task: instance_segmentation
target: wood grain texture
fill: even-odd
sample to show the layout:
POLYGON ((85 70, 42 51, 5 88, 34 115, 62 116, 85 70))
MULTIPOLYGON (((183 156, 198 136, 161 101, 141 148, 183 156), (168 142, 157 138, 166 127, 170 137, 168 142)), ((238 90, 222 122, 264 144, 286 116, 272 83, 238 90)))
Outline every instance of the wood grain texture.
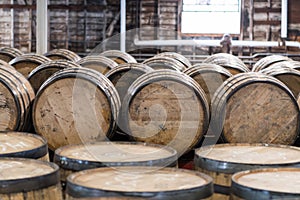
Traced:
POLYGON ((118 66, 118 64, 114 61, 106 57, 97 55, 99 56, 87 56, 83 58, 76 63, 80 64, 83 68, 84 67, 88 68, 93 69, 103 74, 105 74, 110 70, 113 68, 118 66))
POLYGON ((52 75, 56 72, 63 69, 68 68, 81 67, 80 65, 75 63, 71 61, 63 60, 53 60, 55 61, 50 61, 40 65, 30 72, 30 73, 27 78, 28 78, 29 81, 35 92, 37 93, 42 84, 52 75))
POLYGON ((10 61, 9 64, 11 65, 19 72, 24 76, 27 77, 31 71, 37 67, 38 66, 46 62, 51 61, 50 59, 44 56, 36 54, 24 54, 22 55, 17 57, 10 61))
POLYGON ((231 54, 225 53, 216 53, 206 58, 203 62, 206 63, 216 64, 221 66, 227 69, 230 73, 234 75, 239 73, 248 72, 250 71, 248 67, 244 64, 242 60, 241 60, 237 57, 231 54))
POLYGON ((215 124, 216 131, 222 131, 222 135, 225 140, 232 143, 237 142, 253 143, 257 142, 283 144, 293 144, 299 132, 298 123, 299 108, 294 97, 288 88, 278 80, 270 76, 257 73, 249 73, 238 76, 234 76, 228 79, 219 89, 217 93, 214 97, 214 105, 212 117, 215 124))
POLYGON ((116 67, 113 68, 105 74, 114 85, 116 88, 119 94, 121 103, 124 98, 131 84, 139 77, 144 74, 153 70, 153 69, 148 66, 144 64, 138 63, 127 63, 123 64, 120 64, 116 67))
POLYGON ((204 92, 193 79, 182 73, 170 70, 154 70, 154 71, 141 76, 131 86, 123 102, 124 103, 122 111, 125 115, 122 119, 127 126, 126 130, 128 134, 138 141, 168 145, 176 149, 179 155, 180 155, 197 144, 206 132, 209 115, 209 109, 204 92), (195 84, 189 86, 189 82, 195 84))
POLYGON ((185 70, 184 73, 188 75, 194 79, 201 87, 205 92, 207 100, 210 106, 212 97, 216 91, 222 84, 225 80, 232 76, 232 74, 226 69, 220 66, 215 64, 205 63, 200 63, 202 64, 197 64, 185 70))
POLYGON ((33 110, 33 121, 36 132, 46 138, 50 149, 54 150, 62 146, 70 144, 77 144, 90 141, 103 140, 111 136, 115 126, 115 122, 120 104, 118 95, 112 84, 102 75, 93 70, 77 68, 68 68, 58 73, 51 79, 47 82, 37 95, 37 99, 34 103, 33 110), (94 76, 88 74, 84 71, 95 73, 94 76))

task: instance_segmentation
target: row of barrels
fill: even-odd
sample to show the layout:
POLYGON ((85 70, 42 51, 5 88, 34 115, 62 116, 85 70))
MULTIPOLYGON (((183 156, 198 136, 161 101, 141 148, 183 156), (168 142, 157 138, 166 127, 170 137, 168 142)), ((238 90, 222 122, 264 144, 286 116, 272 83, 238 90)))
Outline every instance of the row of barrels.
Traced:
POLYGON ((129 142, 97 142, 73 145, 67 145, 56 149, 51 163, 47 148, 47 141, 41 136, 23 132, 5 132, 0 135, 1 146, 0 151, 0 199, 26 200, 43 199, 47 200, 76 199, 164 199, 170 200, 187 198, 193 200, 210 199, 296 199, 300 197, 298 180, 300 176, 300 148, 291 146, 260 144, 219 144, 212 146, 206 146, 195 149, 195 170, 178 169, 177 152, 172 148, 160 145, 129 142))
POLYGON ((3 90, 1 111, 3 115, 1 130, 29 131, 30 129, 46 138, 50 149, 54 150, 64 145, 82 143, 98 140, 112 139, 117 136, 141 142, 153 143, 172 146, 181 155, 197 146, 200 142, 213 143, 220 141, 234 143, 242 142, 247 143, 271 143, 289 145, 294 144, 299 134, 299 107, 297 103, 297 99, 300 89, 298 82, 300 72, 296 69, 299 63, 282 56, 272 56, 261 59, 253 68, 251 72, 239 58, 229 54, 216 54, 209 57, 204 62, 193 65, 181 55, 176 53, 162 53, 146 60, 142 63, 137 63, 133 57, 126 53, 113 50, 82 58, 67 50, 52 50, 44 55, 23 54, 11 59, 8 65, 1 65, 1 77, 3 90))
MULTIPOLYGON (((45 137, 50 149, 54 151, 69 144, 84 143, 89 153, 91 150, 87 144, 93 141, 112 139, 117 134, 123 134, 136 141, 159 144, 175 149, 178 157, 196 146, 207 131, 215 139, 219 139, 217 134, 221 132, 221 139, 226 142, 232 142, 292 144, 298 135, 298 117, 299 109, 293 94, 284 82, 263 73, 250 71, 234 74, 225 68, 238 65, 221 65, 223 61, 218 64, 212 63, 199 63, 198 69, 202 73, 197 74, 196 66, 188 66, 181 57, 174 62, 170 55, 166 53, 161 56, 157 55, 157 63, 153 57, 143 63, 118 63, 113 67, 104 68, 99 63, 95 64, 95 58, 101 56, 92 56, 94 61, 82 68, 82 63, 77 67, 71 67, 61 64, 55 65, 67 67, 56 67, 55 71, 48 74, 44 80, 39 83, 34 96, 29 84, 17 85, 18 94, 24 110, 28 109, 27 113, 20 116, 16 121, 30 121, 32 104, 32 119, 35 132, 45 137), (185 71, 198 76, 202 83, 188 75, 185 71), (205 78, 204 72, 217 75, 213 78, 205 78), (210 82, 218 85, 211 91, 210 82), (261 131, 256 135, 257 129, 261 131), (229 76, 224 79, 224 74, 229 76)), ((133 191, 115 190, 111 193, 103 193, 107 188, 96 191, 91 185, 95 185, 95 181, 104 179, 105 175, 101 177, 104 172, 108 172, 107 177, 112 177, 116 171, 118 176, 121 169, 114 166, 117 170, 113 172, 108 169, 96 169, 91 172, 82 172, 82 180, 91 180, 90 185, 85 186, 70 183, 65 190, 70 191, 71 198, 80 198, 92 194, 105 196, 116 195, 116 191, 122 194, 136 197, 159 199, 181 199, 185 198, 196 199, 209 197, 212 193, 212 184, 216 192, 229 194, 223 191, 229 188, 230 184, 225 185, 217 181, 227 176, 226 181, 231 180, 231 173, 219 171, 214 174, 209 174, 210 170, 200 166, 201 161, 195 159, 195 169, 201 168, 214 179, 214 184, 205 181, 210 189, 205 192, 197 190, 190 191, 187 187, 182 190, 175 189, 160 196, 162 192, 154 189, 153 193, 139 189, 133 191), (201 197, 194 193, 208 194, 201 197), (79 194, 80 189, 85 190, 84 194, 79 194)), ((151 174, 162 177, 171 170, 171 176, 164 178, 185 185, 171 177, 177 177, 180 172, 172 173, 174 169, 166 169, 162 171, 155 169, 151 174)), ((123 182, 138 183, 137 178, 131 174, 139 169, 124 169, 127 179, 123 179, 119 176, 115 179, 123 182)), ((154 188, 162 188, 172 183, 157 179, 150 181, 152 177, 142 177, 148 182, 155 183, 154 188)), ((87 163, 92 166, 91 162, 79 159, 78 163, 65 158, 58 162, 63 166, 83 164, 87 163)), ((133 188, 121 183, 110 182, 106 185, 120 185, 127 188, 133 188)), ((7 104, 3 97, 4 107, 9 111, 13 104, 7 104)), ((40 65, 27 72, 27 79, 40 65)), ((286 166, 293 167, 299 166, 277 163, 276 167, 286 166)), ((217 163, 218 166, 233 166, 226 163, 217 163)), ((17 84, 21 82, 16 78, 12 83, 17 84)), ((270 158, 270 155, 261 156, 260 150, 260 158, 270 158)), ((124 153, 119 153, 117 159, 121 159, 124 153)), ((62 174, 69 175, 68 170, 63 170, 62 174)), ((270 167, 257 161, 259 166, 270 167)), ((286 195, 299 195, 289 191, 286 195)), ((141 174, 145 174, 147 170, 140 169, 141 174)), ((189 176, 192 172, 188 171, 183 177, 189 176)), ((13 76, 21 75, 14 71, 13 76)), ((20 126, 23 130, 27 130, 24 125, 20 126)), ((43 69, 35 71, 42 74, 43 69)), ((244 161, 232 161, 240 164, 244 161)), ((295 175, 297 169, 291 169, 295 175)), ((232 57, 223 53, 221 56, 232 57)), ((72 66, 75 61, 68 61, 72 66)), ((111 150, 106 154, 111 157, 111 150)), ((57 60, 52 62, 58 63, 63 61, 57 60)), ((33 77, 32 82, 39 79, 33 77)), ((15 116, 12 111, 9 116, 15 116)), ((238 165, 232 168, 240 169, 238 165)), ((240 168, 246 171, 250 168, 240 168)), ((6 71, 12 67, 5 67, 6 71)), ((125 61, 119 58, 118 62, 125 61)), ((74 63, 79 65, 80 60, 74 63)), ((203 182, 196 178, 198 183, 203 182)), ((76 174, 73 179, 78 179, 76 174)), ((236 152, 242 152, 239 148, 236 152)), ((280 193, 286 193, 280 189, 280 193)), ((4 96, 11 93, 7 92, 4 96)))

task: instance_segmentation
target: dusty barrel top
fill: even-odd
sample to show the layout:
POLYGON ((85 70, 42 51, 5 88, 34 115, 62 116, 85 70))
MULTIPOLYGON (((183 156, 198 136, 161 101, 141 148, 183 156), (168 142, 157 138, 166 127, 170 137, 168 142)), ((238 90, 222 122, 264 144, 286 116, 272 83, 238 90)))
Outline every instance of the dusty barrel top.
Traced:
POLYGON ((24 192, 45 188, 59 184, 59 169, 57 165, 53 163, 37 160, 32 159, 14 158, 0 158, 0 194, 4 194, 15 193, 21 192, 21 197, 24 192))
POLYGON ((212 146, 203 147, 195 150, 195 154, 196 158, 201 159, 212 160, 222 162, 234 163, 238 164, 261 165, 275 165, 296 164, 300 165, 300 148, 291 146, 279 145, 257 144, 244 144, 220 144, 212 146))
POLYGON ((116 162, 120 163, 125 162, 131 162, 148 161, 162 159, 172 157, 176 158, 176 151, 173 149, 159 145, 152 145, 143 143, 123 142, 98 142, 94 143, 91 143, 79 145, 71 145, 59 148, 54 152, 62 157, 89 161, 110 162, 116 162))
POLYGON ((273 169, 269 168, 264 169, 260 169, 254 170, 244 171, 237 173, 232 176, 232 184, 231 189, 234 196, 243 198, 244 199, 300 199, 300 186, 299 182, 300 174, 300 168, 277 168, 273 169))
POLYGON ((89 190, 94 192, 93 195, 100 194, 98 195, 121 194, 120 196, 156 197, 160 197, 160 199, 169 199, 181 197, 181 198, 194 199, 206 198, 212 195, 212 178, 204 174, 188 170, 172 168, 142 167, 117 167, 115 168, 100 168, 78 172, 70 175, 67 180, 67 193, 72 196, 76 196, 86 195, 89 190), (78 191, 79 186, 82 190, 78 191))
POLYGON ((12 156, 14 157, 26 153, 26 151, 34 150, 35 148, 35 152, 32 152, 32 156, 37 157, 33 154, 38 154, 42 153, 43 155, 47 154, 47 143, 45 139, 37 135, 23 132, 2 132, 4 133, 0 133, 0 157, 7 156, 12 156), (39 153, 38 152, 38 151, 43 151, 39 153))

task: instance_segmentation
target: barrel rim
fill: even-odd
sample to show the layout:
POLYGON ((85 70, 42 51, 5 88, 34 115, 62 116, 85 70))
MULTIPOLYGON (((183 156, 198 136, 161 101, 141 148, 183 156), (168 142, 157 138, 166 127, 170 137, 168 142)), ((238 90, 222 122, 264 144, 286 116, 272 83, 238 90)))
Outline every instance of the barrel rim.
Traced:
POLYGON ((252 187, 239 183, 238 184, 237 178, 242 176, 245 175, 253 173, 276 171, 296 171, 300 172, 299 168, 296 168, 289 167, 285 168, 269 168, 255 169, 247 170, 235 173, 231 178, 231 183, 232 181, 231 187, 231 191, 233 195, 236 195, 242 198, 246 196, 249 197, 258 197, 259 194, 259 198, 265 200, 263 199, 277 198, 282 199, 283 197, 286 198, 293 198, 297 197, 297 200, 300 196, 300 192, 296 193, 283 192, 258 188, 252 187))
POLYGON ((232 174, 237 172, 237 171, 253 169, 258 168, 273 167, 271 168, 286 166, 300 166, 300 157, 298 162, 282 163, 279 162, 270 164, 266 163, 262 164, 263 163, 247 163, 239 162, 227 161, 210 158, 204 156, 198 155, 200 154, 196 152, 203 151, 207 151, 212 148, 212 149, 216 146, 220 147, 243 146, 256 147, 254 146, 265 147, 269 147, 282 148, 296 150, 300 152, 300 148, 292 146, 286 145, 275 144, 257 143, 225 143, 227 144, 223 144, 211 145, 195 149, 195 153, 194 158, 195 166, 204 169, 211 171, 224 173, 228 174, 232 174))
POLYGON ((122 166, 120 167, 115 167, 114 169, 105 167, 103 168, 99 168, 91 169, 73 173, 67 177, 67 182, 66 193, 74 197, 86 197, 109 196, 114 195, 118 196, 122 196, 145 197, 153 197, 157 198, 158 197, 169 200, 174 199, 174 196, 168 196, 170 195, 174 195, 176 196, 181 194, 184 192, 192 193, 196 193, 201 198, 207 198, 213 194, 213 187, 212 178, 205 174, 200 172, 184 169, 165 167, 167 168, 151 167, 146 167, 134 166, 129 168, 134 170, 134 168, 138 169, 142 168, 148 170, 155 170, 177 172, 182 172, 199 176, 204 179, 206 183, 200 186, 195 187, 186 189, 171 190, 154 192, 156 191, 146 191, 140 192, 128 191, 130 192, 124 191, 105 190, 103 189, 84 186, 77 184, 72 181, 75 177, 87 173, 97 171, 95 172, 109 169, 110 170, 127 169, 130 167, 122 166))
POLYGON ((7 160, 16 161, 27 163, 25 162, 32 163, 37 163, 49 166, 53 169, 53 171, 40 176, 36 176, 25 178, 16 179, 4 180, 0 180, 0 193, 5 194, 13 193, 24 192, 46 188, 57 184, 61 182, 60 181, 59 167, 54 163, 38 160, 26 158, 14 158, 6 157, 4 158, 0 158, 0 163, 2 159, 3 160, 7 160))
POLYGON ((66 169, 78 171, 88 169, 99 167, 105 167, 128 166, 137 165, 140 166, 160 166, 160 164, 163 166, 167 165, 170 166, 176 166, 177 160, 177 151, 173 148, 161 145, 138 142, 127 142, 123 141, 111 142, 106 142, 91 142, 83 144, 69 145, 61 147, 55 150, 54 158, 54 162, 60 166, 61 168, 66 169), (67 156, 59 155, 66 149, 88 145, 97 145, 99 144, 116 144, 127 145, 146 146, 153 147, 162 148, 170 153, 169 156, 156 159, 136 161, 124 161, 126 162, 118 161, 106 161, 82 159, 71 158, 67 156), (84 165, 81 164, 84 163, 84 165))
MULTIPOLYGON (((22 127, 20 127, 22 122, 21 117, 22 116, 21 111, 23 107, 24 109, 24 103, 23 105, 21 101, 20 103, 18 96, 21 96, 19 95, 18 95, 17 91, 16 91, 11 88, 10 89, 10 84, 9 84, 6 79, 5 81, 1 76, 0 74, 0 83, 2 83, 7 89, 10 93, 14 100, 15 105, 17 109, 17 115, 15 127, 14 126, 13 130, 17 130, 22 127)), ((16 87, 15 84, 14 86, 16 87)))
POLYGON ((27 136, 32 137, 40 141, 41 141, 42 144, 31 149, 24 151, 19 151, 8 153, 2 153, 1 152, 0 157, 11 157, 24 158, 28 158, 37 159, 42 157, 48 154, 48 147, 47 142, 45 138, 39 135, 34 134, 25 132, 11 131, 0 131, 0 134, 13 134, 22 136, 27 136))

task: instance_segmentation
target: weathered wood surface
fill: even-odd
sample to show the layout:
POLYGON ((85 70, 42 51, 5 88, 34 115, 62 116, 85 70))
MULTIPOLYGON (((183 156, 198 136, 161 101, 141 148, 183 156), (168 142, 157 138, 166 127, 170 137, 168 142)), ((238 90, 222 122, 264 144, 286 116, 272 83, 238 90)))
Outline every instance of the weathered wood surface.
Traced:
POLYGON ((63 69, 68 68, 82 67, 80 65, 75 63, 71 61, 65 60, 53 60, 51 61, 50 61, 40 65, 31 71, 27 78, 33 88, 35 92, 36 93, 37 93, 42 84, 52 75, 56 72, 63 69))
POLYGON ((36 54, 24 54, 22 55, 17 57, 11 60, 9 63, 11 65, 24 76, 27 77, 31 71, 37 67, 38 66, 49 61, 51 61, 52 60, 42 55, 36 54))
POLYGON ((144 64, 140 63, 126 63, 124 64, 120 64, 116 67, 113 68, 106 73, 105 76, 113 83, 117 90, 119 94, 121 102, 126 94, 130 86, 136 79, 142 75, 147 73, 153 70, 152 68, 144 64))
POLYGON ((39 91, 33 106, 33 122, 36 132, 46 138, 50 149, 54 150, 62 146, 70 144, 76 144, 93 141, 104 140, 112 136, 115 128, 120 104, 118 93, 110 81, 103 75, 95 70, 84 68, 67 68, 58 72, 47 81, 39 91))
POLYGON ((280 145, 254 144, 240 143, 235 144, 220 144, 199 148, 195 150, 195 169, 212 177, 215 185, 215 192, 212 199, 229 199, 232 175, 238 172, 248 170, 261 168, 298 167, 300 163, 300 149, 296 147, 280 145))
POLYGON ((7 200, 33 200, 37 199, 54 200, 62 200, 62 194, 61 187, 59 179, 59 170, 58 166, 53 163, 42 161, 30 159, 12 158, 0 158, 0 166, 1 172, 0 181, 1 185, 6 185, 0 188, 0 199, 7 200))
POLYGON ((234 143, 238 142, 253 143, 293 144, 295 141, 299 133, 299 108, 295 99, 295 98, 289 89, 281 82, 275 78, 261 73, 253 72, 236 75, 226 80, 220 87, 213 98, 212 113, 212 119, 211 121, 215 134, 222 133, 222 139, 227 142, 234 143))
POLYGON ((0 135, 0 141, 1 145, 0 152, 0 157, 14 157, 38 159, 46 161, 49 161, 49 159, 47 141, 43 138, 38 135, 24 132, 1 132, 0 135))
POLYGON ((79 61, 82 58, 74 52, 70 50, 66 49, 54 49, 44 54, 44 56, 45 56, 51 59, 52 60, 59 60, 64 59, 62 60, 67 60, 75 62, 79 61))
POLYGON ((67 192, 68 196, 86 197, 92 196, 89 191, 92 185, 93 189, 93 196, 113 196, 111 195, 118 196, 148 197, 150 195, 156 198, 169 200, 174 199, 190 199, 192 200, 209 198, 212 194, 212 179, 207 175, 188 170, 172 168, 142 167, 117 167, 113 168, 98 168, 75 173, 69 176, 67 181, 67 192), (84 188, 84 190, 80 190, 77 188, 84 188), (100 179, 104 181, 99 182, 100 179))
POLYGON ((127 94, 123 100, 121 121, 119 123, 120 127, 129 135, 138 141, 168 145, 176 149, 179 155, 195 146, 206 132, 208 126, 209 114, 209 107, 204 92, 192 78, 180 72, 169 70, 155 70, 139 77, 130 87, 127 94))
POLYGON ((235 174, 232 178, 233 182, 231 187, 232 191, 232 196, 231 194, 233 200, 248 199, 299 199, 300 197, 298 180, 299 182, 300 172, 299 168, 284 168, 270 169, 266 169, 261 169, 242 172, 235 174), (274 179, 276 176, 276 182, 274 179))
POLYGON ((94 56, 96 55, 90 55, 92 56, 88 56, 84 57, 77 62, 77 64, 79 64, 83 67, 84 67, 88 68, 93 69, 103 74, 106 74, 107 72, 115 67, 119 66, 118 65, 116 62, 111 59, 104 56, 98 56, 100 55, 94 56))

